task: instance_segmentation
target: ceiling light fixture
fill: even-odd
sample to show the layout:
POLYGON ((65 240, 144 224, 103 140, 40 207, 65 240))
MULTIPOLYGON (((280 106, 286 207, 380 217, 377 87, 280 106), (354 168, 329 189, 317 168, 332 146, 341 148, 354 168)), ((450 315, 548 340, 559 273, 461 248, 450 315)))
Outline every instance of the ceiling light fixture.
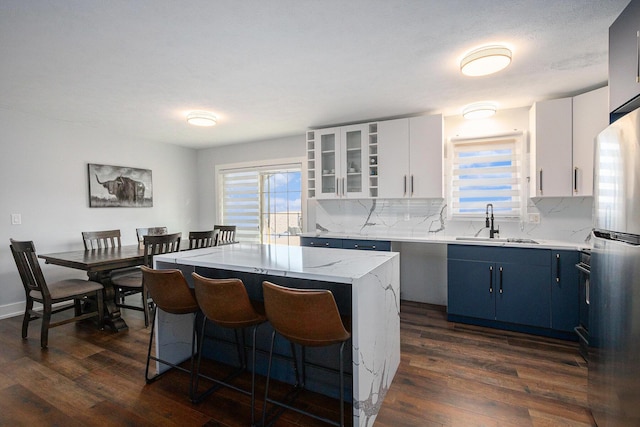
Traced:
POLYGON ((187 114, 187 122, 192 125, 197 126, 204 126, 204 127, 216 125, 217 121, 217 117, 212 113, 205 111, 192 111, 187 114))
POLYGON ((482 76, 491 74, 499 71, 505 68, 510 64, 512 56, 511 50, 504 46, 496 45, 482 47, 474 50, 465 55, 460 64, 460 69, 463 74, 469 76, 482 76))
POLYGON ((488 102, 482 102, 478 103, 471 104, 465 107, 462 114, 465 119, 476 119, 487 118, 492 116, 496 113, 497 109, 496 105, 488 102))

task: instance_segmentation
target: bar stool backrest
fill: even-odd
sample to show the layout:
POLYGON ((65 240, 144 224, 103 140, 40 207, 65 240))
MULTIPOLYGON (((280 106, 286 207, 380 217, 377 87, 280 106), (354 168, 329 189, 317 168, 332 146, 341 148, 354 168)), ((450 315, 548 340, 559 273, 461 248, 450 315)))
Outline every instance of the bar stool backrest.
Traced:
POLYGON ((264 316, 257 312, 251 303, 244 284, 240 279, 218 279, 206 278, 195 273, 192 273, 194 284, 196 298, 205 316, 212 321, 226 328, 241 328, 251 326, 266 320, 264 316))
POLYGON ((350 338, 350 333, 345 329, 332 293, 328 290, 295 289, 287 288, 264 280, 263 289, 265 308, 267 318, 276 331, 292 342, 307 346, 324 346, 345 341, 350 338))
POLYGON ((163 269, 155 270, 145 266, 141 267, 144 282, 155 304, 162 310, 168 313, 178 314, 195 313, 199 308, 193 291, 189 286, 181 271, 176 269, 163 269))

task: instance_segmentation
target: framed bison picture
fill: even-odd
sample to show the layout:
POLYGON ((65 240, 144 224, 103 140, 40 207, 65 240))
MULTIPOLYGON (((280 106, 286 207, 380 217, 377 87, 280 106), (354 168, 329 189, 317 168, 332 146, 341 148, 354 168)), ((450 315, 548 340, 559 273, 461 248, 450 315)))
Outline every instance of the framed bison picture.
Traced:
POLYGON ((89 207, 149 207, 153 206, 153 195, 152 174, 151 170, 117 166, 94 164, 88 164, 89 196, 89 207))

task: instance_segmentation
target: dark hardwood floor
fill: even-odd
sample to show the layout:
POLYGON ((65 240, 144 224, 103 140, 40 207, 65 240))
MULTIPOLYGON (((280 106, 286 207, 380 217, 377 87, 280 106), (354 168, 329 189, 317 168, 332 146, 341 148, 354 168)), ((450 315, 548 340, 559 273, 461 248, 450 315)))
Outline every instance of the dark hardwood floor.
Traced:
MULTIPOLYGON (((595 425, 586 404, 586 367, 574 343, 447 322, 443 308, 403 301, 401 312, 402 357, 398 372, 377 419, 376 426, 588 426, 595 425)), ((173 425, 186 426, 247 426, 250 421, 248 397, 227 389, 221 389, 196 406, 187 399, 188 376, 180 372, 171 372, 149 386, 144 383, 144 372, 149 330, 144 327, 142 312, 122 310, 130 327, 128 331, 117 333, 96 330, 90 321, 51 329, 48 351, 39 349, 39 321, 31 323, 28 341, 20 338, 21 317, 0 320, 0 425, 120 426, 124 425, 147 426, 173 425)), ((309 408, 337 418, 337 401, 310 393, 302 396, 300 403, 309 408)), ((286 412, 275 426, 318 426, 323 424, 303 416, 286 412)), ((226 367, 208 363, 206 369, 214 375, 225 371, 226 367)), ((248 386, 248 375, 238 379, 243 386, 248 386)), ((284 386, 276 384, 276 392, 284 392, 284 386)))

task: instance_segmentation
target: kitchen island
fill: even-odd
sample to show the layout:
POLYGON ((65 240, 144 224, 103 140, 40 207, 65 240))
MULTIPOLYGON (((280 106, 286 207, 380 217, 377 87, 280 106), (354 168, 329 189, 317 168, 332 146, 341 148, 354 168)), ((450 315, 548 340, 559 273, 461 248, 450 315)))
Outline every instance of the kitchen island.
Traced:
MULTIPOLYGON (((190 281, 192 271, 207 277, 239 277, 244 281, 251 298, 262 299, 261 281, 268 280, 285 286, 304 288, 324 288, 332 290, 341 313, 352 317, 351 387, 347 395, 353 399, 353 426, 368 426, 372 425, 398 368, 400 357, 400 333, 399 254, 391 252, 370 252, 277 245, 240 244, 236 244, 155 256, 154 263, 156 268, 179 268, 190 281)), ((184 316, 173 316, 160 311, 158 315, 156 349, 161 358, 178 362, 187 359, 190 353, 191 321, 184 316)), ((309 372, 308 388, 330 395, 337 395, 337 380, 329 383, 325 374, 309 372)), ((258 347, 264 349, 270 328, 259 329, 258 347)), ((265 365, 263 357, 258 359, 257 371, 263 374, 265 365)), ((320 356, 323 361, 336 362, 337 353, 331 361, 329 354, 320 356)), ((287 381, 286 370, 282 369, 282 380, 287 381)))

